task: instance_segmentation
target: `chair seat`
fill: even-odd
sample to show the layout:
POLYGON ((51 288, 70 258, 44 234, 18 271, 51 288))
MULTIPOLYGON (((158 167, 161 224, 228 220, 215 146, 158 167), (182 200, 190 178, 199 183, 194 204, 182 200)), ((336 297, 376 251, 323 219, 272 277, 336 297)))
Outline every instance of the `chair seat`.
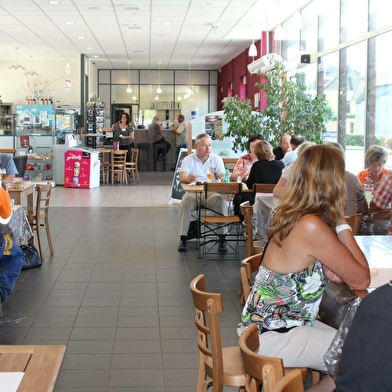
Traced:
POLYGON ((241 221, 239 217, 237 216, 203 216, 202 219, 203 222, 208 223, 224 224, 231 223, 241 223, 241 221))
MULTIPOLYGON (((226 347, 222 348, 223 362, 223 384, 235 386, 243 386, 245 383, 245 372, 242 359, 241 352, 239 346, 235 346, 231 347, 226 347)), ((205 362, 207 375, 211 378, 213 378, 213 372, 212 357, 206 357, 205 362)))

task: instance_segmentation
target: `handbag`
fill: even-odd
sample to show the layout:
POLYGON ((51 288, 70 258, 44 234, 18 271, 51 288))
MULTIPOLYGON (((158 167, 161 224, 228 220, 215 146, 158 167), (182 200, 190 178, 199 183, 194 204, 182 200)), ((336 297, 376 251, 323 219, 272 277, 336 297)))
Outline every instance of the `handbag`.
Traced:
POLYGON ((22 268, 22 270, 26 270, 39 267, 42 265, 42 261, 39 255, 39 253, 36 247, 32 244, 26 244, 28 245, 24 245, 20 246, 21 249, 25 256, 22 268))
POLYGON ((338 376, 342 374, 341 363, 341 359, 342 351, 345 339, 348 333, 357 310, 361 302, 361 298, 357 297, 350 303, 343 317, 339 327, 324 357, 324 361, 327 368, 329 372, 332 376, 338 376))

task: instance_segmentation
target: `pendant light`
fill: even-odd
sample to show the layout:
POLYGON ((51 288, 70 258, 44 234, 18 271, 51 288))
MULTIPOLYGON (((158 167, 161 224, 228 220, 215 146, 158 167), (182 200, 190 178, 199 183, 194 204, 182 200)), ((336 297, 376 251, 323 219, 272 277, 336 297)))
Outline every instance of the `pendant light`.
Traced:
POLYGON ((16 47, 15 50, 16 48, 16 64, 13 64, 9 67, 7 67, 11 70, 25 70, 25 66, 24 68, 21 64, 18 64, 18 49, 20 48, 16 47))
POLYGON ((163 93, 162 92, 162 91, 160 83, 160 70, 161 60, 158 61, 159 69, 159 82, 158 87, 156 91, 159 94, 163 93))
POLYGON ((131 60, 128 60, 128 65, 129 69, 128 67, 129 73, 129 81, 126 91, 128 93, 132 93, 132 89, 130 84, 131 78, 131 73, 130 68, 131 60))
POLYGON ((257 56, 257 50, 256 46, 254 42, 254 38, 253 27, 252 30, 252 43, 249 48, 248 55, 249 56, 253 57, 253 58, 257 56))

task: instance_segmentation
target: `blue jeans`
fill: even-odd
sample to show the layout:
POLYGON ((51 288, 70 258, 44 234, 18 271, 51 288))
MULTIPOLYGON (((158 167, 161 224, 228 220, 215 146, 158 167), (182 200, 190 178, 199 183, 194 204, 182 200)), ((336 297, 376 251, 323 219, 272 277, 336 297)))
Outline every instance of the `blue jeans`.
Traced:
POLYGON ((24 254, 16 243, 12 241, 9 235, 7 242, 1 234, 0 239, 0 298, 1 302, 5 300, 11 292, 15 286, 16 281, 21 271, 24 259, 24 254))

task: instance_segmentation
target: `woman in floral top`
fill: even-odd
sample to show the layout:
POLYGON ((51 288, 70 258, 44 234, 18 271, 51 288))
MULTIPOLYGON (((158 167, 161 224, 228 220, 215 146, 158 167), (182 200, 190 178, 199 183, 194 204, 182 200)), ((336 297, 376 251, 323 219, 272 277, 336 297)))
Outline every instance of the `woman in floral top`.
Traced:
MULTIPOLYGON (((323 371, 327 371, 323 358, 335 334, 336 330, 316 320, 320 302, 328 281, 347 284, 354 289, 362 290, 367 288, 370 282, 370 274, 367 261, 354 238, 350 227, 344 219, 344 203, 346 191, 345 182, 345 164, 342 152, 332 145, 317 145, 307 148, 297 159, 275 213, 273 223, 268 232, 268 244, 264 251, 258 273, 251 292, 244 307, 239 328, 239 334, 252 323, 256 323, 259 329, 260 347, 260 354, 282 358, 285 367, 306 367, 323 371)), ((334 387, 332 379, 327 377, 325 384, 330 383, 334 387)))

